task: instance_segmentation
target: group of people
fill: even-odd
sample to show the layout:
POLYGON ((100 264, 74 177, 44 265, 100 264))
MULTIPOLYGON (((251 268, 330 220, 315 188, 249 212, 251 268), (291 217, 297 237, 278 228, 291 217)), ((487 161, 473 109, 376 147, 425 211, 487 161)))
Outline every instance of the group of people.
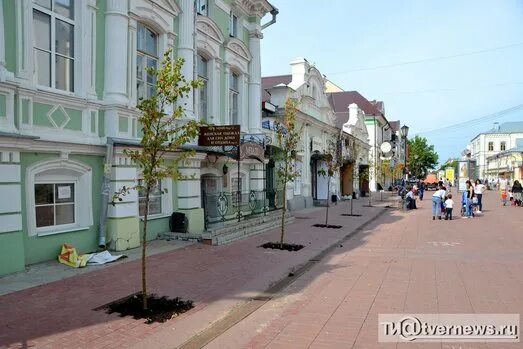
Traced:
MULTIPOLYGON (((476 180, 473 184, 470 180, 466 180, 466 190, 462 192, 461 201, 461 214, 464 219, 475 217, 475 213, 482 213, 483 207, 482 199, 486 188, 482 181, 476 180)), ((440 221, 443 217, 447 220, 452 220, 453 216, 453 209, 455 204, 452 198, 452 195, 443 184, 440 183, 436 191, 432 197, 432 219, 435 220, 437 216, 440 221)))

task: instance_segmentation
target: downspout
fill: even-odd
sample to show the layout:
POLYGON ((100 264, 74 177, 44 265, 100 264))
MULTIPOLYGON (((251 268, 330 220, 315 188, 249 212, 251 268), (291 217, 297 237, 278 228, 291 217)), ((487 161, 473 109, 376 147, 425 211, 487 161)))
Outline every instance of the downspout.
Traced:
POLYGON ((109 201, 110 187, 110 178, 111 174, 114 145, 113 139, 111 137, 107 137, 106 153, 105 158, 103 173, 104 173, 102 182, 101 193, 101 206, 99 223, 98 246, 101 248, 106 248, 106 224, 108 205, 109 201))
POLYGON ((279 13, 279 11, 276 7, 272 6, 273 8, 270 12, 272 16, 272 19, 268 22, 263 25, 262 24, 261 30, 265 29, 266 28, 275 23, 276 23, 276 18, 279 13))

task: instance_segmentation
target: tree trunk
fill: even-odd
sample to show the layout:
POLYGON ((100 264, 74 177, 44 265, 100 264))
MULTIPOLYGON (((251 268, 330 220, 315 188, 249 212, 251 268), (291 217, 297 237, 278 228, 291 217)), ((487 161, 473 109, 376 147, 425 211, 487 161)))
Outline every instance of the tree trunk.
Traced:
POLYGON ((280 244, 280 248, 283 249, 283 245, 285 229, 285 223, 286 203, 286 186, 288 173, 287 169, 288 165, 288 161, 286 158, 285 165, 285 171, 283 180, 284 184, 283 189, 283 202, 281 218, 281 229, 280 244))
POLYGON ((328 218, 329 204, 330 186, 330 177, 328 177, 327 198, 326 216, 325 217, 325 225, 327 228, 328 224, 328 218))
POLYGON ((142 240, 142 288, 143 308, 145 311, 148 307, 147 302, 147 292, 146 269, 146 238, 148 218, 149 203, 150 191, 150 187, 147 185, 146 192, 145 210, 144 217, 144 222, 142 240))

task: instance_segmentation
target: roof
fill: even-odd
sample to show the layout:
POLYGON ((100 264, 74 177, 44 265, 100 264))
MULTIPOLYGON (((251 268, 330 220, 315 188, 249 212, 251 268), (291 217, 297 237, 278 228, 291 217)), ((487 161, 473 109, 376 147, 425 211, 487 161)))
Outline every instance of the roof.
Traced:
POLYGON ((489 130, 483 133, 487 134, 508 133, 523 133, 523 122, 506 122, 504 123, 499 125, 499 130, 496 131, 494 128, 489 129, 489 130))
POLYGON ((400 131, 400 121, 398 120, 396 121, 389 121, 389 124, 391 128, 394 132, 396 132, 400 131))
POLYGON ((276 76, 262 77, 262 101, 266 101, 270 100, 270 96, 268 92, 266 90, 271 88, 277 85, 283 84, 286 85, 290 84, 292 80, 292 75, 288 74, 290 75, 280 75, 276 76))
POLYGON ((362 109, 366 116, 382 116, 386 121, 385 117, 376 107, 357 91, 345 91, 341 92, 336 92, 328 94, 328 98, 331 105, 334 110, 336 117, 336 126, 340 127, 347 122, 348 118, 348 106, 353 103, 356 103, 360 109, 362 109))

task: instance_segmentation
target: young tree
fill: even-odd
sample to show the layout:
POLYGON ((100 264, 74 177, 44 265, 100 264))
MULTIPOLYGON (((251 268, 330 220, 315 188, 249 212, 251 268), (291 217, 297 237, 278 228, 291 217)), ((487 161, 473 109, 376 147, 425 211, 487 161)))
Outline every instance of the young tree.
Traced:
POLYGON ((327 153, 323 157, 327 167, 326 168, 322 168, 317 172, 324 177, 327 177, 327 202, 325 220, 325 227, 328 227, 328 217, 330 197, 330 183, 333 176, 338 173, 342 164, 341 150, 339 142, 337 138, 334 137, 327 141, 327 153))
MULTIPOLYGON (((146 260, 147 234, 150 194, 162 179, 167 178, 177 180, 182 178, 177 165, 192 155, 193 151, 181 151, 180 146, 188 143, 198 135, 200 123, 194 120, 189 120, 185 118, 186 111, 179 101, 187 96, 192 90, 202 86, 201 81, 187 81, 181 73, 184 61, 181 57, 174 61, 171 59, 172 51, 165 52, 160 69, 149 68, 147 72, 156 78, 156 93, 149 98, 140 100, 137 107, 141 113, 138 120, 142 128, 143 134, 139 149, 125 149, 124 153, 140 168, 142 175, 142 180, 132 187, 123 187, 114 194, 113 200, 122 201, 122 197, 128 194, 133 190, 143 190, 145 194, 145 210, 143 222, 142 243, 142 286, 143 308, 147 310, 147 287, 146 260), (167 164, 164 154, 176 152, 176 158, 171 162, 167 164)), ((167 193, 166 189, 162 189, 162 194, 167 193)))
POLYGON ((417 178, 424 178, 428 171, 436 166, 438 162, 438 155, 435 151, 433 145, 429 145, 426 138, 418 136, 414 136, 416 137, 408 141, 409 152, 408 165, 409 171, 417 178))
POLYGON ((285 216, 287 208, 286 189, 287 183, 294 181, 300 174, 295 165, 296 163, 298 146, 302 136, 303 126, 298 126, 297 122, 298 104, 296 100, 289 97, 285 103, 285 112, 283 121, 276 129, 276 136, 280 150, 279 154, 280 158, 280 165, 277 171, 278 177, 283 186, 283 205, 281 215, 281 225, 280 248, 283 248, 285 229, 285 216))

